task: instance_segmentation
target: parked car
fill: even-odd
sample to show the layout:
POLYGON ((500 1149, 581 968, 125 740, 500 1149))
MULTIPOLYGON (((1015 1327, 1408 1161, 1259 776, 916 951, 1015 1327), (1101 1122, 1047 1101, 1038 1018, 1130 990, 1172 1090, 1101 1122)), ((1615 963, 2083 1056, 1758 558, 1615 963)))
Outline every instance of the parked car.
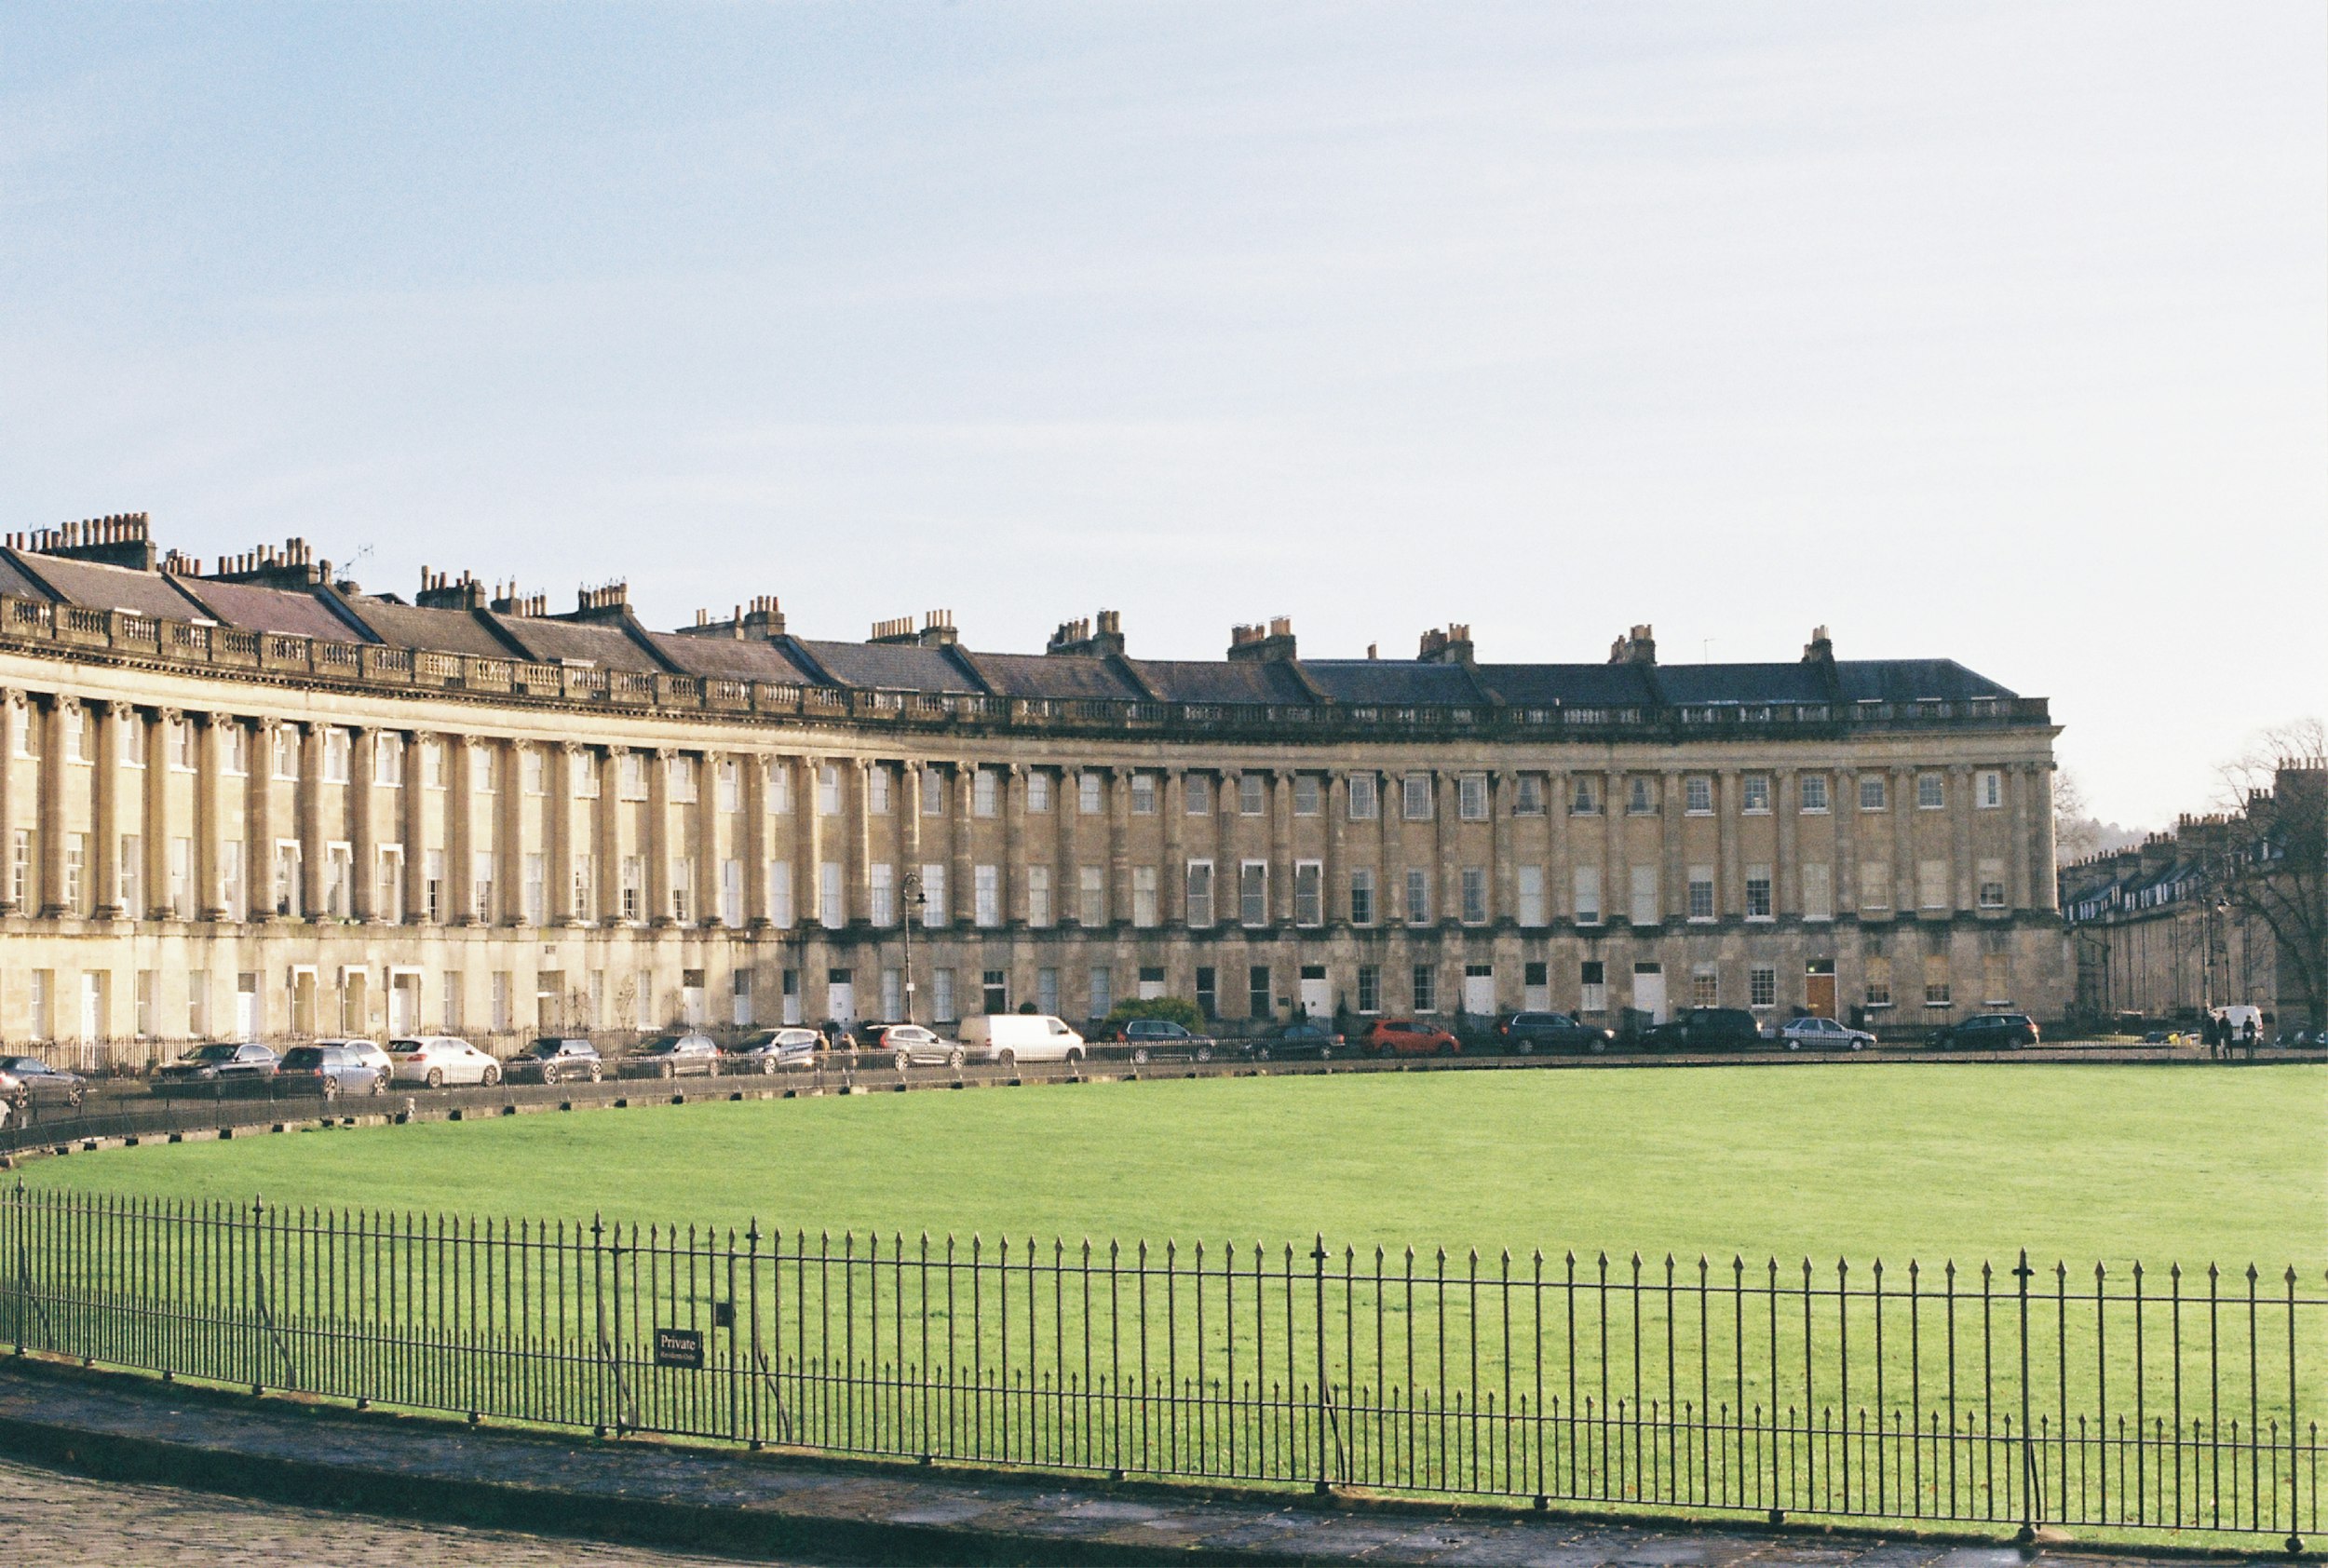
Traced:
POLYGON ((772 1074, 780 1070, 811 1067, 824 1039, 819 1031, 800 1025, 761 1032, 751 1036, 725 1053, 730 1069, 737 1072, 772 1074))
POLYGON ((392 1063, 391 1081, 435 1088, 462 1084, 492 1086, 501 1081, 502 1064, 489 1054, 458 1038, 440 1035, 392 1039, 388 1047, 392 1063))
POLYGON ((1959 1049, 1981 1048, 2008 1048, 2037 1045, 2040 1039, 2038 1026, 2027 1015, 2016 1013, 1978 1014, 1936 1031, 1929 1041, 1935 1048, 1959 1049))
POLYGON ((596 1047, 585 1038, 546 1037, 537 1039, 504 1064, 504 1073, 508 1081, 551 1084, 566 1081, 600 1082, 603 1074, 603 1061, 596 1047))
POLYGON ((1360 1038, 1360 1046, 1377 1055, 1458 1055, 1462 1046, 1455 1034, 1436 1025, 1409 1019, 1376 1019, 1360 1038))
POLYGON ((1131 1062, 1142 1065, 1153 1060, 1191 1060, 1207 1062, 1213 1058, 1218 1042, 1210 1036, 1197 1034, 1176 1021, 1159 1019, 1134 1019, 1126 1021, 1116 1032, 1114 1041, 1126 1047, 1131 1062))
POLYGON ((1808 1016, 1793 1019, 1777 1026, 1768 1038, 1787 1049, 1829 1048, 1857 1051, 1872 1048, 1875 1043, 1875 1037, 1866 1032, 1850 1029, 1834 1020, 1822 1017, 1808 1016))
POLYGON ((979 1014, 962 1020, 957 1032, 960 1044, 971 1056, 984 1054, 1004 1066, 1036 1061, 1082 1061, 1088 1049, 1083 1036, 1056 1016, 1037 1014, 979 1014))
POLYGON ((646 1043, 623 1060, 619 1070, 625 1076, 648 1076, 668 1079, 682 1075, 711 1075, 718 1072, 720 1054, 714 1041, 703 1034, 690 1032, 658 1037, 646 1043))
POLYGON ((386 1076, 366 1055, 339 1042, 319 1042, 290 1048, 281 1058, 276 1077, 289 1090, 318 1093, 327 1101, 338 1099, 342 1094, 376 1095, 385 1090, 386 1076))
POLYGON ((375 1069, 386 1082, 392 1072, 393 1063, 386 1050, 377 1042, 368 1039, 349 1037, 328 1037, 318 1039, 313 1044, 342 1048, 375 1069))
POLYGON ((1522 1011, 1509 1015, 1495 1025, 1494 1037, 1498 1048, 1524 1055, 1540 1050, 1571 1050, 1598 1054, 1606 1051, 1615 1039, 1611 1030, 1583 1023, 1568 1014, 1555 1011, 1522 1011))
POLYGON ((252 1085, 272 1077, 279 1061, 271 1048, 253 1043, 217 1043, 199 1046, 158 1069, 155 1078, 157 1090, 165 1093, 195 1089, 217 1090, 232 1087, 252 1085))
POLYGON ((960 1043, 941 1037, 924 1026, 908 1023, 887 1025, 881 1035, 880 1048, 891 1056, 896 1066, 901 1071, 913 1064, 939 1064, 960 1067, 969 1054, 960 1043))
POLYGON ((1691 1007, 1665 1022, 1652 1026, 1644 1036, 1644 1043, 1654 1048, 1700 1050, 1756 1048, 1763 1043, 1761 1027, 1751 1012, 1741 1008, 1713 1007, 1691 1007))
POLYGON ((1240 1048, 1249 1060, 1309 1057, 1323 1061, 1345 1048, 1345 1037, 1321 1020, 1305 1017, 1280 1024, 1259 1038, 1246 1042, 1240 1048))
POLYGON ((40 1059, 28 1056, 0 1057, 0 1098, 20 1105, 34 1103, 60 1103, 78 1108, 86 1095, 87 1081, 81 1075, 55 1067, 40 1059))

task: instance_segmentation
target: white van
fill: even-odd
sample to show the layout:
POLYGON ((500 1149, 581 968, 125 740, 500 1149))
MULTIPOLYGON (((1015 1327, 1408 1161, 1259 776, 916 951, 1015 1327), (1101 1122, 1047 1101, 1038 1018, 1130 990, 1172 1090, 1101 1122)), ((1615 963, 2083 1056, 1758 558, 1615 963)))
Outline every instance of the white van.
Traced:
POLYGON ((1061 1061, 1074 1062, 1083 1061, 1087 1046, 1082 1036, 1055 1016, 1035 1014, 981 1014, 961 1020, 957 1038, 966 1049, 1007 1066, 1022 1061, 1061 1061))
POLYGON ((2226 1024, 2232 1029, 2234 1040, 2244 1043, 2246 1030, 2252 1025, 2259 1041, 2267 1037, 2265 1034, 2261 1008, 2254 1005, 2235 1004, 2221 1006, 2213 1010, 2218 1024, 2226 1024))

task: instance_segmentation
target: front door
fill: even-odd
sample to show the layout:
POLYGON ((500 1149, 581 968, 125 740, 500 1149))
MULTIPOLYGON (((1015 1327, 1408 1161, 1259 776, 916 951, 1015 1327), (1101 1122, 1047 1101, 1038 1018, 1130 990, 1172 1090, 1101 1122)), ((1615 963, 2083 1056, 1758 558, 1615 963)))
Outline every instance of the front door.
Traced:
POLYGON ((835 968, 828 972, 828 1017, 845 1027, 851 1025, 858 1020, 851 970, 835 968))
POLYGON ((101 971, 83 971, 78 1042, 84 1047, 93 1047, 104 1032, 105 992, 106 976, 101 971))
POLYGON ((1492 966, 1469 966, 1465 973, 1462 1004, 1462 1012, 1474 1018, 1482 1018, 1492 1014, 1496 1009, 1495 986, 1492 966))
POLYGON ((1656 962, 1639 962, 1634 965, 1632 1007, 1636 1009, 1649 1015, 1651 1023, 1660 1023, 1667 1021, 1665 984, 1660 964, 1656 962))
POLYGON ((1300 998, 1303 1013, 1311 1019, 1327 1019, 1333 1014, 1333 1003, 1330 985, 1324 966, 1303 966, 1300 972, 1300 998))
POLYGON ((245 972, 237 975, 236 1023, 237 1038, 243 1041, 256 1040, 259 1031, 259 998, 256 973, 245 972))
POLYGON ((406 1037, 416 1034, 418 1025, 420 976, 410 972, 391 975, 390 986, 388 1033, 391 1037, 406 1037))
POLYGON ((1811 960, 1807 962, 1805 985, 1807 1010, 1814 1016, 1830 1019, 1835 1018, 1836 994, 1833 960, 1811 960))

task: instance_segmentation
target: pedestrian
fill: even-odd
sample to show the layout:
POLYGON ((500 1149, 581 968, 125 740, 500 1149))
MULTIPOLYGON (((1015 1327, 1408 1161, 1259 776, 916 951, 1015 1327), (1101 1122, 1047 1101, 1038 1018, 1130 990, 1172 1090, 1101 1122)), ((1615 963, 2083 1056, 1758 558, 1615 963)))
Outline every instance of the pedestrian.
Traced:
POLYGON ((2243 1042, 2247 1057, 2250 1061, 2254 1059, 2259 1034, 2258 1021, 2252 1013, 2243 1025, 2243 1042))

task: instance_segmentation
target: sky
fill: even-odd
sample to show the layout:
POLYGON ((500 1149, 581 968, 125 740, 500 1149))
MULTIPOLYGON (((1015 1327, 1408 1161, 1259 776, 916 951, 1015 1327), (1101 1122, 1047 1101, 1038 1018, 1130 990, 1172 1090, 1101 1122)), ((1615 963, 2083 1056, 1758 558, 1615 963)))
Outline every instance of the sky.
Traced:
POLYGON ((2328 707, 2328 8, 2312 0, 2200 4, 1027 4, 114 6, 14 1, 0 10, 0 529, 143 509, 164 545, 207 558, 299 534, 372 589, 412 594, 424 563, 551 594, 621 577, 650 625, 774 592, 799 635, 858 639, 873 620, 948 607, 971 647, 1033 652, 1062 620, 1117 608, 1135 656, 1219 657, 1234 624, 1287 615, 1310 656, 1412 656, 1425 629, 1467 622, 1485 661, 1597 661, 1628 625, 1653 623, 1664 661, 1791 659, 1821 623, 1843 657, 1946 656, 2053 705, 2061 758, 2101 817, 2154 826, 2211 804, 2216 765, 2258 729, 2328 707))

